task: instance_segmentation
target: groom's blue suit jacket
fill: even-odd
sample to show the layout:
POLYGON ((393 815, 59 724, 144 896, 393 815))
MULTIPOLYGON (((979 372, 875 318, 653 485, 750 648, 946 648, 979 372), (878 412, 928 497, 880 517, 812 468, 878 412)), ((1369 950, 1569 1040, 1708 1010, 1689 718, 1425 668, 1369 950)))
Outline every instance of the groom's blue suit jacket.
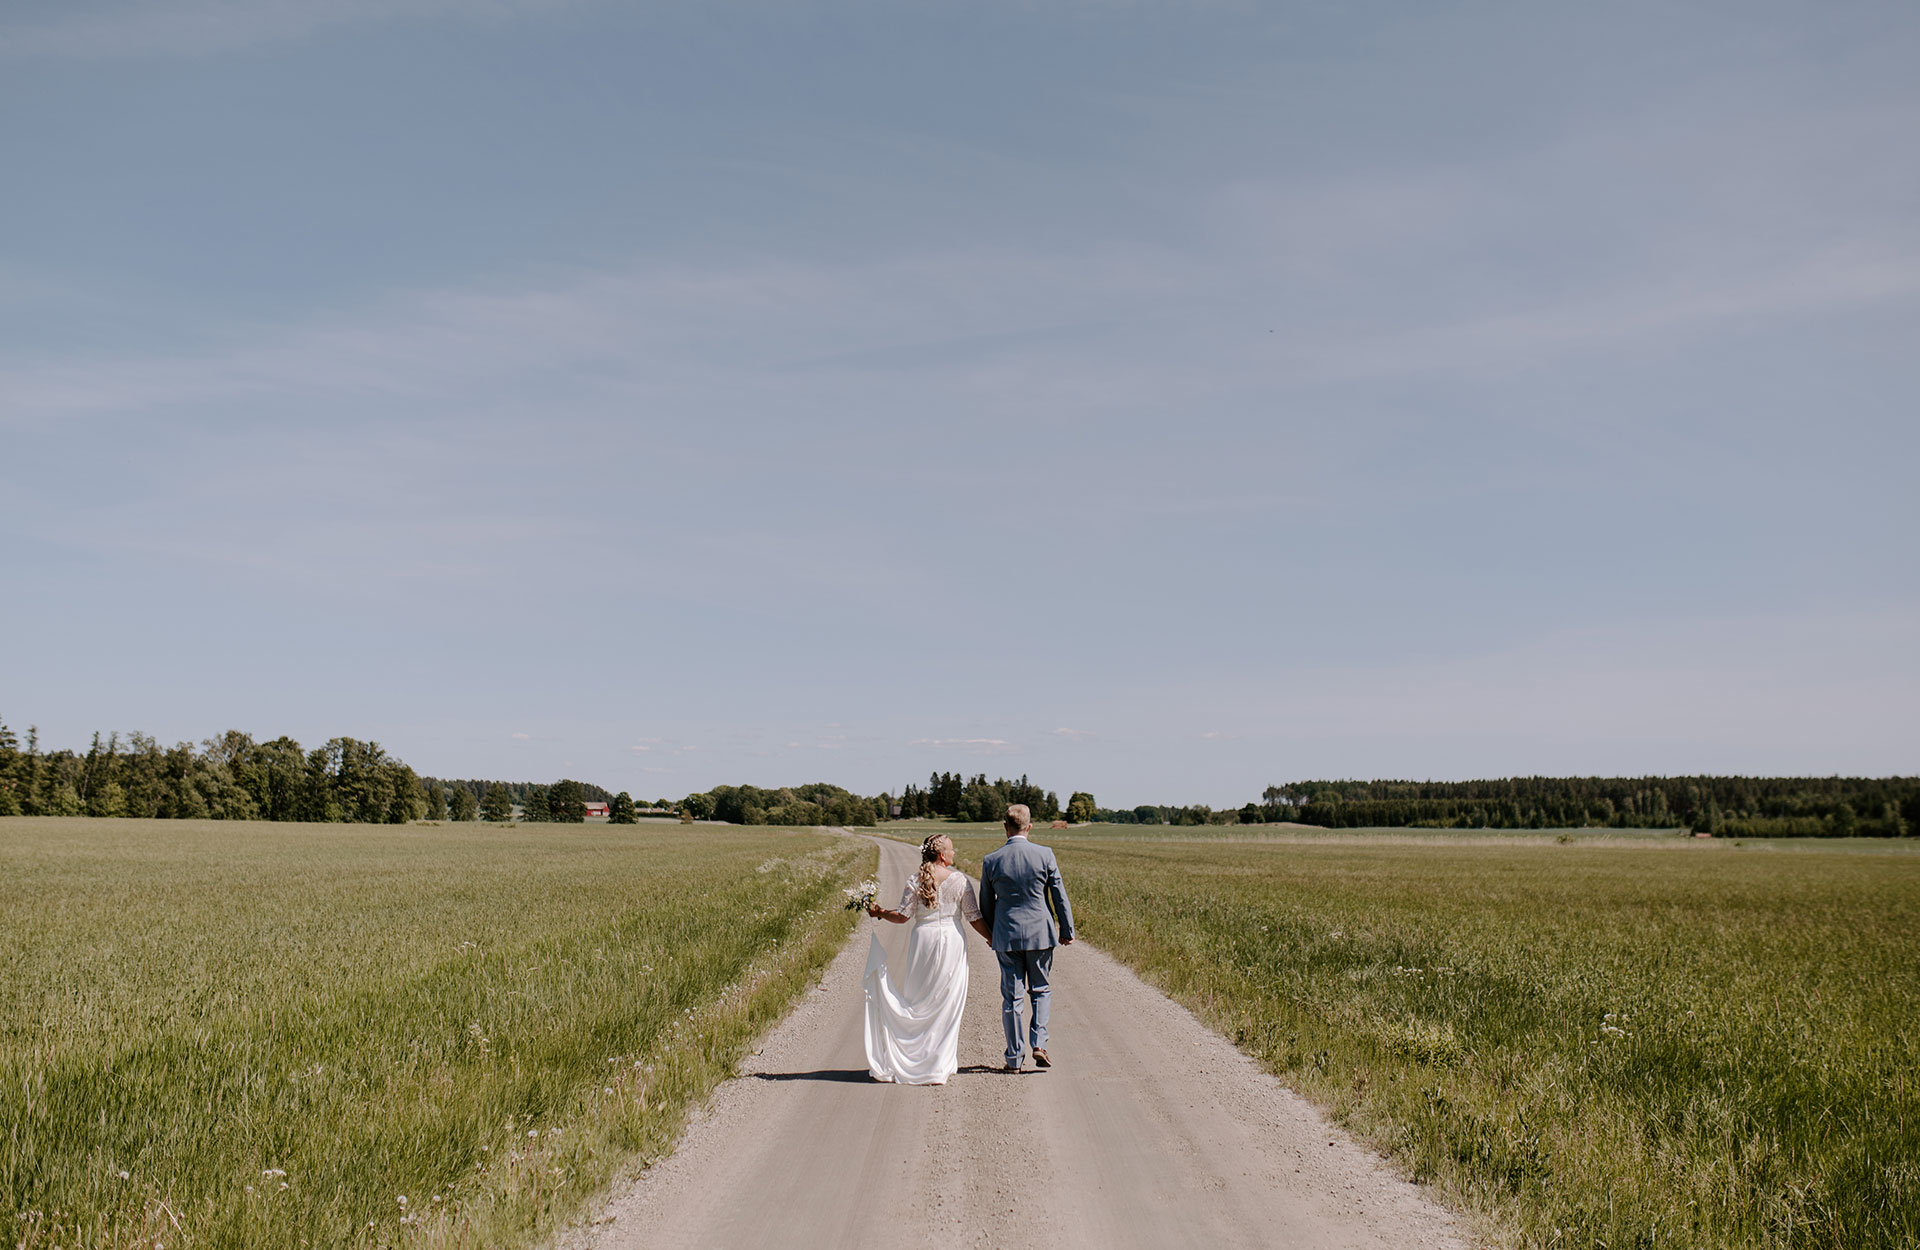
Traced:
POLYGON ((1050 949, 1073 937, 1072 912, 1053 851, 1021 837, 1012 839, 983 858, 978 899, 983 919, 991 926, 993 950, 1001 951, 1050 949))

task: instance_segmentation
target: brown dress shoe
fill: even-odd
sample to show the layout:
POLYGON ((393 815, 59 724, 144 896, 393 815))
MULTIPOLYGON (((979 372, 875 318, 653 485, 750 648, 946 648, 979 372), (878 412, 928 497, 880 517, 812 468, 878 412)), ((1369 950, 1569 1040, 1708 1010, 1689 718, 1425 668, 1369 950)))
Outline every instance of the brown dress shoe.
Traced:
POLYGON ((1051 1065, 1047 1052, 1043 1049, 1036 1048, 1031 1052, 1037 1068, 1049 1068, 1051 1065))

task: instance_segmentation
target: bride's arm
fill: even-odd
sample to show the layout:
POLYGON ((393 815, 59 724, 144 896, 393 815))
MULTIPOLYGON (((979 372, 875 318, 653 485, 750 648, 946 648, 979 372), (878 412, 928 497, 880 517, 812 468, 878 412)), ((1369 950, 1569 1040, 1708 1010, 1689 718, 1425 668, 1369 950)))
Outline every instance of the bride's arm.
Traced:
POLYGON ((914 900, 914 887, 911 881, 903 891, 898 910, 891 910, 880 907, 876 904, 868 906, 868 914, 873 917, 887 920, 892 923, 903 924, 910 922, 909 910, 914 900))
POLYGON ((991 944, 992 940, 992 926, 985 920, 973 882, 968 878, 963 878, 964 883, 960 903, 961 913, 971 927, 991 944))

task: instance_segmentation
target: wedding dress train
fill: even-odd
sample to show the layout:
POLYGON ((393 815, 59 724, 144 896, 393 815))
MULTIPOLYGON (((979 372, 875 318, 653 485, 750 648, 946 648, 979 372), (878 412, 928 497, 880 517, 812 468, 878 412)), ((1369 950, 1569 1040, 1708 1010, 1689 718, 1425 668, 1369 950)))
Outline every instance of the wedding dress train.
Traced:
POLYGON ((965 936, 968 924, 981 915, 972 881, 956 870, 941 881, 933 904, 922 903, 909 883, 898 910, 910 915, 907 950, 902 968, 890 968, 877 936, 872 939, 865 975, 866 1008, 865 1039, 870 1073, 875 1080, 917 1085, 942 1084, 957 1071, 958 1033, 968 991, 968 968, 965 936))

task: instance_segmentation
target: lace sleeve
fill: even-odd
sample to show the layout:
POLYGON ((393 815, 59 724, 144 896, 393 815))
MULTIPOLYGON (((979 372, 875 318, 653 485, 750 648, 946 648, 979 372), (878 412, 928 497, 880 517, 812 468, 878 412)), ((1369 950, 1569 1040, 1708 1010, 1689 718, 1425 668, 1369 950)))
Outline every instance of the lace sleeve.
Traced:
POLYGON ((903 891, 897 910, 903 914, 912 915, 914 904, 918 901, 913 881, 910 879, 903 891))
POLYGON ((982 915, 973 881, 962 875, 963 885, 959 906, 962 919, 969 923, 981 919, 982 915))

